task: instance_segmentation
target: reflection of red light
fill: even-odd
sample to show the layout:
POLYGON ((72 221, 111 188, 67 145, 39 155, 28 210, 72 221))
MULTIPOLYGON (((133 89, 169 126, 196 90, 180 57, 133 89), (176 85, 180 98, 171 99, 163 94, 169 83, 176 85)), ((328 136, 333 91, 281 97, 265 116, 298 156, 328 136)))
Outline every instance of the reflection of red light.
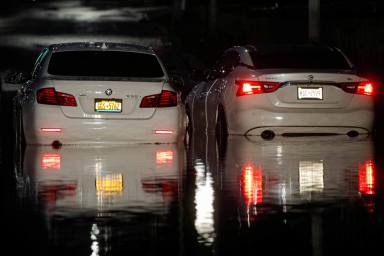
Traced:
POLYGON ((177 192, 178 186, 178 184, 176 180, 168 179, 159 179, 153 178, 155 179, 146 179, 142 180, 142 186, 144 191, 148 193, 162 193, 162 194, 164 201, 168 203, 171 202, 177 192))
POLYGON ((177 191, 177 182, 173 180, 169 179, 145 179, 143 180, 142 181, 142 186, 144 191, 148 193, 154 193, 158 192, 169 193, 173 192, 172 193, 177 191))
POLYGON ((41 131, 46 132, 61 132, 62 129, 60 128, 41 128, 41 131))
POLYGON ((157 151, 156 154, 156 164, 159 165, 164 165, 164 164, 168 165, 172 165, 173 161, 174 153, 173 151, 157 151))
POLYGON ((374 188, 375 190, 375 180, 374 165, 372 161, 368 161, 364 163, 364 165, 359 166, 359 192, 365 195, 374 195, 375 193, 374 188))
POLYGON ((61 199, 67 197, 74 197, 76 192, 77 184, 74 180, 73 182, 63 183, 58 183, 58 184, 54 182, 50 183, 49 182, 43 183, 39 183, 38 189, 39 188, 38 194, 40 199, 41 200, 48 204, 54 205, 58 199, 61 199))
POLYGON ((40 164, 42 169, 52 169, 59 170, 61 167, 61 155, 57 153, 44 153, 41 159, 41 164, 40 164))
POLYGON ((155 134, 173 134, 173 131, 171 130, 155 130, 155 134))
POLYGON ((262 203, 263 198, 262 183, 262 174, 261 169, 253 167, 255 166, 248 164, 244 166, 243 165, 242 174, 242 187, 243 195, 245 199, 247 204, 252 204, 256 205, 257 204, 262 203))

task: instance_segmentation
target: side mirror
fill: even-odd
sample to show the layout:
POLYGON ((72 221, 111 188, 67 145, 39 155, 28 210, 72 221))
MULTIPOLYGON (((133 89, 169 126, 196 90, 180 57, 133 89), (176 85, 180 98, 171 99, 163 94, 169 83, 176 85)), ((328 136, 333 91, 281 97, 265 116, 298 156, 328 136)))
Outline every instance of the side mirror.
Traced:
POLYGON ((10 70, 5 73, 4 80, 5 83, 14 84, 22 84, 26 82, 31 78, 24 73, 15 71, 16 70, 10 70))
POLYGON ((197 83, 197 82, 206 81, 209 71, 206 69, 193 69, 190 76, 191 80, 197 83))
POLYGON ((170 79, 170 83, 177 89, 180 90, 184 87, 184 79, 179 75, 171 75, 170 79))
POLYGON ((218 70, 214 69, 209 69, 211 70, 206 69, 204 74, 205 74, 206 79, 205 80, 207 81, 214 80, 219 77, 221 76, 221 74, 218 70))

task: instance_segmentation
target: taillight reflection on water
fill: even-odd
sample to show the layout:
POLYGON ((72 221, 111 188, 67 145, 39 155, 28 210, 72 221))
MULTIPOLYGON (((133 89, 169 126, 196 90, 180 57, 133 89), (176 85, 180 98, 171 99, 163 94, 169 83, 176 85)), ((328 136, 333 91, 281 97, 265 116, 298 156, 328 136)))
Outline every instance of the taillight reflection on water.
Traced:
POLYGON ((263 191, 262 189, 263 185, 262 172, 260 168, 257 168, 251 164, 246 164, 242 169, 242 193, 245 200, 248 205, 253 204, 251 205, 256 205, 262 203, 263 199, 263 191))
POLYGON ((375 172, 374 165, 373 161, 370 160, 359 166, 359 192, 363 195, 374 195, 375 193, 375 172))
POLYGON ((57 153, 44 153, 41 158, 41 160, 40 165, 42 169, 47 170, 47 169, 60 170, 61 166, 61 155, 57 153))
POLYGON ((157 151, 156 154, 156 163, 158 166, 165 165, 172 165, 173 163, 174 155, 174 151, 170 150, 166 150, 164 151, 157 151))

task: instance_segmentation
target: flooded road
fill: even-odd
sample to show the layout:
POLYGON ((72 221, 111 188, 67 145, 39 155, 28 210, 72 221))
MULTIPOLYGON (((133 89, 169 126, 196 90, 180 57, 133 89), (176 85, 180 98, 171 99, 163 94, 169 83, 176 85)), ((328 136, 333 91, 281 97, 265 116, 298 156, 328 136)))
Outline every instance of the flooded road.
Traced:
POLYGON ((23 159, 22 165, 16 176, 19 184, 18 193, 22 200, 27 200, 32 206, 32 211, 37 211, 46 224, 42 228, 48 235, 47 245, 53 245, 53 250, 79 254, 102 255, 119 255, 126 251, 135 254, 153 255, 162 252, 175 253, 179 250, 177 246, 179 242, 179 215, 180 178, 184 169, 184 154, 182 149, 176 145, 139 145, 123 147, 64 147, 56 151, 50 147, 27 147, 23 159))
MULTIPOLYGON (((224 148, 218 148, 214 137, 200 135, 193 139, 188 147, 181 145, 136 145, 97 147, 64 146, 60 148, 29 146, 15 154, 12 125, 11 96, 3 95, 1 102, 5 131, 2 137, 1 182, 0 190, 1 206, 1 253, 7 255, 118 255, 315 255, 377 255, 384 241, 384 209, 382 143, 365 137, 349 138, 344 136, 279 138, 266 142, 258 137, 247 138, 238 136, 230 137, 224 148)), ((119 8, 103 5, 95 8, 79 3, 84 1, 52 2, 37 1, 39 5, 23 6, 13 13, 0 16, 1 45, 4 59, 0 64, 0 71, 12 68, 30 70, 38 52, 49 43, 96 40, 136 43, 155 46, 167 44, 167 32, 159 24, 148 22, 147 18, 169 16, 173 6, 155 8, 119 8)), ((378 122, 378 136, 383 123, 378 122)), ((12 92, 18 89, 10 85, 12 92)))
POLYGON ((64 146, 58 149, 44 146, 27 146, 13 166, 3 165, 2 171, 13 173, 14 179, 7 179, 9 191, 15 190, 14 198, 10 193, 3 195, 4 200, 10 202, 3 213, 5 242, 16 243, 15 251, 17 255, 31 252, 46 255, 232 255, 240 253, 298 254, 307 255, 365 254, 381 247, 383 234, 381 193, 378 188, 380 176, 371 138, 361 137, 353 139, 343 136, 287 138, 279 137, 271 141, 265 141, 257 137, 229 136, 226 149, 218 149, 214 138, 199 136, 188 146, 171 144, 157 145, 150 144, 100 147, 64 146))

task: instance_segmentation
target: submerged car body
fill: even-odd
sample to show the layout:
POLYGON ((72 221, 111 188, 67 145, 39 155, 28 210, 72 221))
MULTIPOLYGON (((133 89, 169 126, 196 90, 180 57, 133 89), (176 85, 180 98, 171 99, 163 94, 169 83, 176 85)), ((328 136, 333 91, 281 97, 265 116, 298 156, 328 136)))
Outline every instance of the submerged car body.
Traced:
POLYGON ((202 123, 207 131, 215 131, 221 134, 250 135, 260 135, 266 138, 276 135, 303 134, 348 134, 352 136, 371 132, 374 118, 373 103, 374 86, 368 79, 358 76, 354 71, 353 65, 339 49, 329 47, 313 45, 301 45, 299 46, 272 46, 266 47, 244 46, 237 46, 226 50, 207 75, 205 80, 196 86, 187 97, 186 102, 187 109, 194 126, 202 123))
POLYGON ((150 48, 134 45, 110 43, 68 43, 52 45, 43 50, 36 61, 31 80, 25 84, 16 99, 20 130, 24 135, 27 144, 51 144, 55 142, 63 144, 84 144, 146 142, 163 143, 171 143, 176 142, 184 136, 185 124, 184 107, 181 102, 180 95, 169 81, 169 77, 161 61, 150 48))

